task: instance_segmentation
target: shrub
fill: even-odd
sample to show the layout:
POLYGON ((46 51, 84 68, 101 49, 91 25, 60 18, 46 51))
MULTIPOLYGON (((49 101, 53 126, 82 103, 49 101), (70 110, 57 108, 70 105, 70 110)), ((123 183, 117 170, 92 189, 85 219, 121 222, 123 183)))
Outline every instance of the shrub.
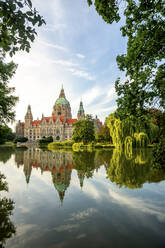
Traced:
POLYGON ((42 145, 40 144, 45 144, 53 142, 53 140, 52 136, 48 137, 47 137, 39 140, 39 144, 42 145))
POLYGON ((164 167, 165 169, 165 137, 163 136, 162 135, 158 144, 154 145, 153 152, 153 161, 155 165, 159 167, 164 167))
POLYGON ((23 143, 28 141, 28 138, 24 137, 19 137, 14 139, 14 143, 20 142, 23 143))
POLYGON ((59 148, 66 147, 72 147, 72 146, 74 142, 75 141, 69 140, 65 141, 63 141, 53 142, 48 145, 48 148, 52 149, 54 148, 58 148, 61 147, 59 148))

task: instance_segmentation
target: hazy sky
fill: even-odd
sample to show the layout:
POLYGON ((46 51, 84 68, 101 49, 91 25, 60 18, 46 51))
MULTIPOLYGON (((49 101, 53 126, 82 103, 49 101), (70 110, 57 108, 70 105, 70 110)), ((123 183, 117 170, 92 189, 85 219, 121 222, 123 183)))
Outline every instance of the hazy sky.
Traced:
POLYGON ((24 52, 20 52, 12 59, 19 65, 16 73, 12 80, 11 84, 16 87, 16 95, 18 95, 20 100, 16 107, 16 120, 23 120, 27 109, 27 105, 31 104, 32 111, 34 119, 41 118, 42 112, 46 116, 50 116, 55 102, 59 95, 62 83, 65 91, 66 97, 70 102, 73 118, 75 118, 77 114, 79 103, 82 98, 84 104, 85 112, 89 114, 96 115, 103 121, 108 114, 114 111, 116 107, 115 99, 116 99, 114 84, 115 80, 119 77, 124 78, 124 74, 118 70, 116 62, 116 56, 125 52, 126 48, 126 40, 121 35, 120 29, 122 21, 117 24, 110 25, 105 23, 97 13, 93 7, 88 6, 86 0, 32 0, 33 4, 44 18, 47 24, 37 29, 38 36, 33 43, 29 54, 24 52))

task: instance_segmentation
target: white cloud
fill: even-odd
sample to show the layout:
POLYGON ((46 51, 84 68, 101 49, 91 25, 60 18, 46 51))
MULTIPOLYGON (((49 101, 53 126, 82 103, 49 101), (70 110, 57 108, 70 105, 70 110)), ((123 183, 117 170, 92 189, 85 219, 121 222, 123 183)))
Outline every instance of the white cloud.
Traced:
POLYGON ((107 97, 110 98, 114 98, 116 95, 115 87, 113 86, 111 86, 108 91, 107 93, 107 97))
POLYGON ((84 233, 80 234, 75 238, 78 239, 85 238, 87 235, 84 233))
POLYGON ((63 60, 52 60, 50 59, 46 61, 48 61, 48 62, 56 64, 63 66, 70 67, 79 65, 76 63, 71 62, 73 61, 63 60))
POLYGON ((90 75, 88 72, 73 68, 68 68, 70 69, 66 69, 72 73, 72 75, 74 75, 81 78, 84 78, 91 81, 96 79, 95 78, 95 77, 90 75))
POLYGON ((70 232, 74 229, 76 229, 81 225, 77 224, 65 224, 67 225, 62 225, 55 228, 54 229, 59 232, 67 231, 70 232))
POLYGON ((39 39, 39 43, 45 46, 57 49, 62 51, 66 51, 68 50, 64 47, 56 44, 54 44, 40 40, 39 39))
POLYGON ((82 96, 82 98, 86 106, 93 102, 96 98, 97 100, 97 97, 99 97, 101 92, 100 88, 97 86, 95 86, 91 89, 86 91, 82 96))
POLYGON ((33 231, 37 229, 39 228, 37 227, 40 227, 35 224, 20 224, 22 225, 18 225, 17 230, 17 238, 21 236, 24 236, 29 230, 32 231, 33 229, 33 231))
POLYGON ((69 218, 69 221, 78 221, 83 220, 92 215, 93 215, 98 212, 98 210, 94 208, 89 208, 83 211, 81 211, 77 213, 73 213, 71 218, 69 218))
POLYGON ((83 191, 87 194, 94 199, 100 200, 103 196, 102 192, 97 188, 95 186, 92 182, 88 181, 87 181, 83 188, 83 191))
POLYGON ((99 117, 106 117, 104 115, 108 113, 108 114, 114 112, 116 110, 117 106, 115 106, 117 105, 106 108, 98 108, 100 107, 96 105, 96 109, 91 112, 95 115, 99 115, 99 117))
POLYGON ((75 55, 79 58, 84 59, 85 57, 85 55, 78 53, 75 55))
POLYGON ((147 201, 147 199, 144 201, 143 199, 139 199, 134 197, 130 197, 126 195, 121 195, 121 194, 116 192, 111 190, 109 190, 109 195, 116 201, 120 204, 122 204, 127 205, 127 206, 132 208, 137 209, 142 212, 149 214, 154 215, 158 218, 159 221, 165 221, 165 213, 164 208, 160 208, 152 202, 151 201, 147 201))
POLYGON ((30 209, 22 205, 21 205, 16 208, 20 209, 20 211, 24 214, 25 213, 29 213, 30 211, 30 209))
POLYGON ((54 24, 45 24, 47 25, 43 27, 43 30, 50 32, 60 31, 65 28, 66 28, 66 24, 60 23, 56 24, 52 25, 54 24))

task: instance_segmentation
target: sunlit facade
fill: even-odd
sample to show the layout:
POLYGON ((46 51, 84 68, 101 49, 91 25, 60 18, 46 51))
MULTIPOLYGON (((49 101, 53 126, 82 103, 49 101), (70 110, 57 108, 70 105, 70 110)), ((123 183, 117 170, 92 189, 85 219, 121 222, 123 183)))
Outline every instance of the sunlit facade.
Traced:
MULTIPOLYGON (((70 104, 68 100, 66 99, 65 94, 63 87, 62 88, 59 97, 56 101, 53 107, 52 116, 48 117, 44 117, 44 115, 43 114, 41 120, 33 120, 33 116, 32 114, 31 107, 29 104, 25 118, 25 122, 21 122, 19 121, 16 126, 16 136, 19 137, 27 137, 29 141, 36 141, 44 137, 47 137, 52 136, 54 141, 59 141, 70 140, 72 139, 73 129, 73 124, 78 120, 83 120, 85 117, 85 112, 84 110, 82 100, 80 103, 79 109, 77 115, 77 119, 73 119, 72 116, 70 104)), ((100 120, 97 117, 94 121, 94 125, 96 130, 100 128, 101 124, 100 120)))

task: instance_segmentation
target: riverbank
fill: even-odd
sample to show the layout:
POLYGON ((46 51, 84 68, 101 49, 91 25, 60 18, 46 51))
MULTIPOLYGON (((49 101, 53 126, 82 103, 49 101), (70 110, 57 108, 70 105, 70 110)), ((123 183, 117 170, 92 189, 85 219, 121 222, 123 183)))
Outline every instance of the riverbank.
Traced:
POLYGON ((60 142, 52 142, 47 145, 47 146, 49 150, 60 149, 71 149, 75 150, 84 149, 95 149, 102 148, 104 149, 115 148, 115 146, 111 144, 103 143, 91 143, 86 145, 82 143, 75 143, 72 141, 62 141, 60 142))
POLYGON ((12 142, 5 142, 4 144, 0 144, 0 148, 15 148, 15 144, 12 142))

